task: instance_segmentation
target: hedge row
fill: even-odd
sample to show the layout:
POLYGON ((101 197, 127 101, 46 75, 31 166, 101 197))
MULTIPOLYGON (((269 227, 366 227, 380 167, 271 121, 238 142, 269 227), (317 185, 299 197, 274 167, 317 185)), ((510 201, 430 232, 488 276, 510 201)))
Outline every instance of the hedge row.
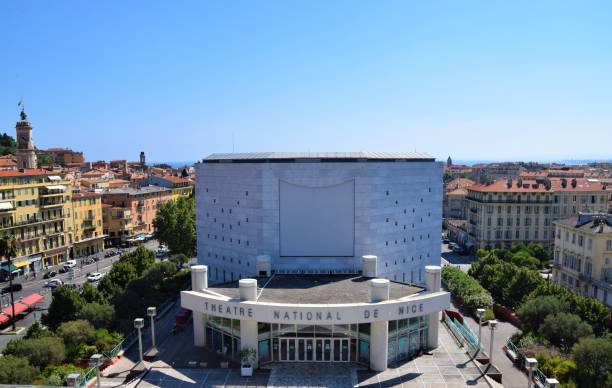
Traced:
POLYGON ((476 280, 459 269, 447 266, 442 269, 442 277, 445 281, 449 290, 453 295, 461 300, 466 308, 473 310, 480 308, 484 308, 492 306, 493 300, 489 292, 480 285, 477 280, 476 280))

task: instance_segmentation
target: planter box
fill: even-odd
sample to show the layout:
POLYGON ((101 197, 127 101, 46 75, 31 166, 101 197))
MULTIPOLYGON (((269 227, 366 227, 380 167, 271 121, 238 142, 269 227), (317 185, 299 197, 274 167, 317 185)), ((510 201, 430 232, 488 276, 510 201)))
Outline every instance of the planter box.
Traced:
POLYGON ((253 366, 251 365, 245 365, 241 366, 241 376, 246 377, 251 377, 253 374, 253 366))

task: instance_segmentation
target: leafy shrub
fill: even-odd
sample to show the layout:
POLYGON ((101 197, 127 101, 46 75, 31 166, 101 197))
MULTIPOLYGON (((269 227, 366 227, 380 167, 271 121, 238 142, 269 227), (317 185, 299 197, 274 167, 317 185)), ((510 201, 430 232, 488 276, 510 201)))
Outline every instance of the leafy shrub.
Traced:
POLYGON ((554 296, 540 296, 529 300, 522 305, 517 311, 517 315, 523 324, 526 331, 537 331, 548 315, 569 311, 569 304, 554 296))
POLYGON ((113 306, 106 304, 100 304, 96 302, 91 303, 86 303, 77 314, 77 318, 85 320, 91 323, 94 327, 98 328, 103 327, 113 327, 115 318, 115 310, 113 306))
POLYGON ((612 341, 608 338, 599 338, 587 337, 580 340, 572 349, 572 356, 577 368, 576 371, 576 380, 581 387, 592 387, 611 386, 612 380, 612 341))
POLYGON ((29 384, 33 382, 38 375, 39 371, 37 367, 31 365, 27 357, 19 357, 11 355, 6 355, 0 358, 0 384, 29 384))
POLYGON ((93 326, 88 322, 84 320, 76 320, 74 321, 66 322, 60 325, 56 332, 57 335, 61 338, 67 346, 85 344, 92 344, 95 338, 93 326))
POLYGON ((19 357, 26 357, 32 365, 42 368, 52 365, 57 365, 64 361, 66 354, 65 346, 61 338, 55 337, 44 337, 40 338, 24 338, 10 341, 7 345, 3 353, 5 355, 13 355, 19 357))
POLYGON ((447 266, 442 269, 442 277, 444 278, 451 293, 462 300, 466 308, 473 310, 484 307, 490 307, 493 302, 491 295, 473 278, 460 270, 453 267, 447 266))
POLYGON ((483 321, 488 321, 493 320, 496 318, 494 313, 492 309, 491 308, 487 308, 483 316, 483 321))
POLYGON ((553 344, 566 350, 572 347, 580 338, 588 336, 592 334, 592 327, 587 323, 582 321, 579 316, 569 313, 558 313, 554 314, 548 315, 544 320, 538 331, 540 335, 548 339, 553 344))

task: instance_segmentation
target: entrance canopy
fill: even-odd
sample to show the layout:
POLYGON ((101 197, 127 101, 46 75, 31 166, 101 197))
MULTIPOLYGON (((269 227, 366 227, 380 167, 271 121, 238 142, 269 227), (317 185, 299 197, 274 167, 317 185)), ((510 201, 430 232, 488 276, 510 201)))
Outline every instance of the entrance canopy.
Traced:
POLYGON ((27 296, 20 300, 19 302, 28 306, 28 307, 32 307, 36 304, 44 300, 44 298, 42 295, 35 293, 32 294, 27 296))
MULTIPOLYGON (((13 305, 15 305, 15 309, 14 311, 15 315, 17 315, 21 314, 29 309, 29 306, 19 302, 17 302, 13 305)), ((8 315, 9 317, 12 316, 13 311, 11 306, 8 306, 2 310, 2 313, 8 315)))

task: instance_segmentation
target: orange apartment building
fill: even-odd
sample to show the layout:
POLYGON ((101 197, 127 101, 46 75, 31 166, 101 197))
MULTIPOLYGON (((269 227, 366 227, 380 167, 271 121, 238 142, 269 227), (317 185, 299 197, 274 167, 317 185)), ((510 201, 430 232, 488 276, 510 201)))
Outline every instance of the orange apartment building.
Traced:
POLYGON ((104 234, 108 236, 109 242, 112 244, 123 242, 129 238, 144 234, 154 233, 153 221, 160 206, 173 198, 173 193, 171 189, 155 186, 147 186, 140 188, 123 188, 111 189, 102 193, 104 225, 104 234))

